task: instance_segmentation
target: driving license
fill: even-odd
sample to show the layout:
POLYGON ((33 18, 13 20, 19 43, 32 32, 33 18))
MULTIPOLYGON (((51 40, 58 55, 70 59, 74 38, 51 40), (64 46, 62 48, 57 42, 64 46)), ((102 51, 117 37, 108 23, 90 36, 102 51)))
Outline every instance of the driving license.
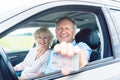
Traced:
POLYGON ((64 68, 64 69, 67 68, 65 69, 70 69, 74 71, 79 69, 79 56, 77 55, 72 56, 74 57, 66 57, 56 53, 55 54, 53 50, 52 54, 53 53, 51 57, 51 62, 50 60, 51 64, 51 68, 55 69, 59 69, 60 70, 64 68))

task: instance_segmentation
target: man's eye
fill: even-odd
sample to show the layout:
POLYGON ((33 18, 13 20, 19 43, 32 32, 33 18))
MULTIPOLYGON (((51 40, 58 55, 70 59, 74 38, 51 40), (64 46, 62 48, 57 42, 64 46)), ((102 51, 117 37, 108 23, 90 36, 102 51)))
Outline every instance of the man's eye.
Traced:
POLYGON ((56 30, 61 30, 63 28, 59 28, 56 30))
POLYGON ((41 39, 41 37, 37 37, 40 39, 41 39))

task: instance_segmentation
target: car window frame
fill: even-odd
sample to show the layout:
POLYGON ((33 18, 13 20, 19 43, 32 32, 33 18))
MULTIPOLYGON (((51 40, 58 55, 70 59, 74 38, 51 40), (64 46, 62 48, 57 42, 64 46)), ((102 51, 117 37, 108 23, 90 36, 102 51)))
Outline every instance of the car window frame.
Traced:
MULTIPOLYGON (((112 60, 114 58, 110 57, 106 59, 104 59, 99 61, 92 62, 91 64, 89 64, 85 68, 79 70, 80 71, 74 72, 69 75, 73 75, 78 73, 80 73, 85 71, 90 70, 98 67, 104 66, 112 63, 111 62, 106 62, 106 60, 112 60), (101 62, 103 63, 101 64, 101 62), (97 62, 98 64, 96 64, 97 62), (93 67, 95 67, 93 68, 93 67)), ((64 75, 61 74, 60 72, 55 72, 55 73, 52 73, 48 75, 43 76, 36 79, 43 79, 44 80, 44 79, 55 79, 60 77, 64 77, 64 75)), ((101 9, 101 13, 97 13, 97 11, 96 10, 95 11, 94 10, 90 12, 94 12, 98 16, 100 17, 98 18, 100 21, 102 21, 100 24, 102 24, 101 26, 105 27, 106 26, 108 25, 105 23, 106 22, 104 18, 104 21, 102 21, 103 19, 101 17, 105 18, 103 16, 103 13, 102 13, 102 7, 99 7, 101 9), (102 15, 102 16, 101 15, 102 15)), ((103 34, 106 34, 105 36, 108 36, 109 33, 109 30, 107 34, 106 33, 103 33, 103 34)), ((50 13, 47 11, 46 13, 50 13)), ((103 28, 107 30, 107 28, 103 28)), ((96 9, 93 5, 92 7, 94 7, 96 9)), ((106 32, 103 30, 103 32, 106 32)), ((89 7, 91 7, 90 5, 89 7)), ((109 38, 110 41, 110 38, 109 38)), ((65 6, 64 6, 65 7, 65 6)), ((84 6, 83 7, 84 7, 84 6)), ((88 7, 88 6, 87 6, 88 7)), ((60 10, 60 9, 59 9, 60 10)), ((106 52, 107 52, 107 51, 106 52)), ((104 53, 104 52, 103 52, 104 53)))
POLYGON ((118 49, 119 51, 120 47, 120 44, 119 46, 120 42, 120 38, 119 34, 120 34, 119 30, 116 28, 120 27, 116 24, 114 15, 111 13, 114 11, 120 11, 120 8, 118 7, 110 6, 106 6, 108 12, 110 16, 109 20, 110 18, 110 21, 114 22, 112 23, 109 22, 110 26, 111 30, 110 28, 111 32, 111 36, 112 34, 111 39, 113 47, 114 52, 113 50, 114 54, 115 52, 114 56, 115 58, 119 58, 120 56, 118 49), (115 42, 114 40, 115 38, 115 42), (114 28, 113 29, 113 27, 114 27, 114 28), (117 35, 114 35, 115 34, 117 35))
MULTIPOLYGON (((71 73, 70 75, 73 75, 77 73, 83 72, 87 70, 93 69, 92 65, 94 66, 95 69, 96 68, 104 65, 107 65, 108 63, 103 63, 103 65, 100 64, 100 62, 102 62, 102 61, 105 62, 105 60, 97 61, 96 62, 99 62, 97 65, 95 65, 95 63, 93 61, 94 65, 93 64, 88 64, 88 67, 86 67, 78 71, 78 72, 73 72, 73 73, 71 73), (89 66, 89 65, 91 65, 89 66), (97 66, 95 67, 95 66, 97 66)), ((31 21, 34 20, 35 18, 39 16, 40 17, 39 14, 36 14, 36 16, 34 16, 34 18, 31 18, 31 19, 30 18, 25 20, 25 21, 23 21, 15 25, 13 28, 9 28, 13 30, 22 25, 21 24, 27 23, 28 21, 31 21)), ((63 77, 63 75, 58 72, 58 76, 55 77, 54 75, 57 75, 57 74, 51 74, 53 76, 48 78, 48 79, 50 78, 50 79, 55 79, 55 78, 63 77)), ((101 19, 101 17, 100 14, 102 14, 103 15, 103 13, 97 13, 96 9, 97 9, 97 7, 95 8, 95 11, 94 10, 90 12, 93 12, 96 13, 99 17, 100 20, 103 20, 103 19, 101 19)), ((104 27, 104 26, 107 26, 107 24, 106 23, 104 23, 104 21, 105 21, 105 18, 104 21, 102 23, 100 23, 101 24, 103 23, 103 25, 100 25, 104 27)), ((50 76, 49 74, 48 76, 43 76, 43 77, 41 77, 41 79, 43 78, 44 79, 44 77, 45 77, 46 80, 48 76, 50 76)), ((98 6, 102 10, 102 6, 98 6)), ((86 5, 81 5, 81 6, 85 7, 86 5)), ((48 13, 51 13, 49 11, 46 12, 48 14, 48 13)), ((110 57, 109 59, 111 60, 111 59, 114 59, 110 57)), ((87 8, 89 7, 91 7, 91 6, 87 6, 87 8)), ((41 12, 42 15, 45 14, 41 12)), ((95 6, 92 6, 94 8, 95 6)), ((65 6, 63 6, 64 8, 65 6)), ((90 11, 87 9, 88 11, 90 11)), ((30 16, 33 17, 33 16, 30 16)), ((103 34, 105 34, 103 33, 103 34)), ((101 11, 102 12, 102 11, 101 11)), ((103 17, 103 16, 102 16, 103 17)), ((106 29, 107 30, 107 29, 106 29)), ((9 32, 9 31, 8 31, 9 32)), ((108 31, 109 32, 109 31, 108 31)), ((109 34, 109 33, 108 33, 109 34)), ((107 36, 107 35, 106 35, 107 36)), ((104 52, 103 52, 104 53, 104 52)))

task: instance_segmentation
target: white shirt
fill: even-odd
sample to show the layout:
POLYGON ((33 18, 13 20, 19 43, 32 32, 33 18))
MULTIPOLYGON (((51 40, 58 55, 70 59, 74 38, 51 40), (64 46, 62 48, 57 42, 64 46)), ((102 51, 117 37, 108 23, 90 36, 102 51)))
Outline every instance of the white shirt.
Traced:
POLYGON ((30 50, 28 54, 25 58, 24 61, 14 67, 17 67, 18 71, 22 70, 22 72, 21 77, 24 78, 28 78, 38 76, 44 67, 46 67, 47 63, 46 64, 49 54, 50 54, 50 50, 47 50, 44 54, 40 56, 40 58, 35 60, 36 56, 36 55, 38 48, 34 48, 30 49, 30 50))

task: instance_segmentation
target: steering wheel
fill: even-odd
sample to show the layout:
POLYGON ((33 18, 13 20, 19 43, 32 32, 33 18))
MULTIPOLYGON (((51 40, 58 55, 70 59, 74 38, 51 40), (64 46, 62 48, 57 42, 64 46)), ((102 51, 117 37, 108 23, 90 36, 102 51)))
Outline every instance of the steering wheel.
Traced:
POLYGON ((3 48, 0 46, 0 80, 18 80, 18 79, 12 65, 5 52, 3 48))

